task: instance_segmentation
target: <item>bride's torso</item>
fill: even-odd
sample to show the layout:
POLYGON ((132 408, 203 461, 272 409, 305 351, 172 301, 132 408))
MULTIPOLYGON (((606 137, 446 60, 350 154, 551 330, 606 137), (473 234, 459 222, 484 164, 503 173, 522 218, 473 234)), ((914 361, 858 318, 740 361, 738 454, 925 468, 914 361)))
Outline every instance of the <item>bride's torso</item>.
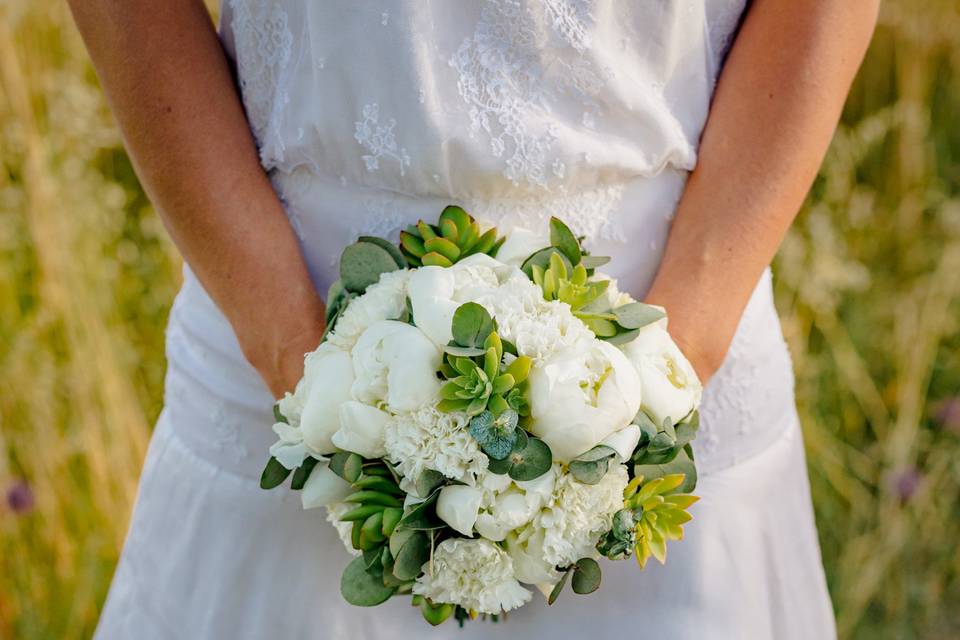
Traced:
MULTIPOLYGON (((313 277, 322 291, 333 280, 340 249, 363 233, 395 237, 402 227, 456 202, 481 219, 503 226, 538 226, 557 214, 586 237, 593 252, 613 256, 609 271, 633 294, 642 296, 657 268, 676 203, 692 168, 718 70, 746 0, 653 0, 627 3, 610 0, 382 0, 376 1, 224 0, 220 30, 227 52, 234 58, 244 103, 261 155, 301 242, 313 277)), ((767 446, 792 415, 792 375, 772 301, 768 272, 752 298, 726 363, 709 388, 703 407, 704 431, 696 444, 703 469, 720 468, 767 446)), ((209 317, 217 315, 191 276, 172 317, 171 361, 187 358, 177 323, 190 335, 228 331, 222 319, 206 321, 206 329, 189 331, 204 307, 209 317)))

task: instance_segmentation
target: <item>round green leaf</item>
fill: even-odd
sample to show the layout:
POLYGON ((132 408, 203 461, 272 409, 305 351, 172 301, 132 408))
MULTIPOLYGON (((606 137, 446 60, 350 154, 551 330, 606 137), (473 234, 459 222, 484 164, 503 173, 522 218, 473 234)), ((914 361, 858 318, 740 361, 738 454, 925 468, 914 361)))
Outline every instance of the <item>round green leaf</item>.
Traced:
POLYGON ((357 293, 363 293, 367 287, 379 281, 381 274, 399 269, 398 265, 389 251, 378 245, 370 242, 357 242, 347 246, 341 254, 340 265, 340 275, 343 286, 349 291, 357 293))
POLYGON ((486 339, 495 329, 494 321, 485 308, 476 302, 469 302, 457 307, 452 320, 452 336, 458 346, 482 348, 486 339))
POLYGON ((599 588, 601 581, 601 570, 597 561, 591 558, 580 558, 574 567, 571 585, 575 593, 580 594, 588 594, 594 592, 599 588))
POLYGON ((384 586, 383 579, 368 572, 366 563, 362 557, 358 557, 351 562, 344 571, 341 578, 341 592, 345 600, 351 604, 358 606, 375 606, 384 602, 394 594, 395 588, 384 586))
POLYGON ((405 269, 407 264, 405 259, 397 246, 382 238, 373 236, 360 236, 358 239, 359 242, 366 242, 374 244, 386 250, 393 258, 399 269, 405 269))
POLYGON ((548 471, 552 465, 552 452, 547 444, 538 438, 530 437, 525 448, 510 454, 507 458, 511 463, 509 474, 514 480, 525 481, 536 479, 548 471))

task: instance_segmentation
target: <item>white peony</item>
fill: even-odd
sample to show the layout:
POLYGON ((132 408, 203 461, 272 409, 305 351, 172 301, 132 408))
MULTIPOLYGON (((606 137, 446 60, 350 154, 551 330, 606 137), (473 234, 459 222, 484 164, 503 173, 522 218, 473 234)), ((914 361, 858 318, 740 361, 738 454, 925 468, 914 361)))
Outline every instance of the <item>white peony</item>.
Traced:
POLYGON ((506 277, 513 270, 505 270, 502 264, 486 255, 478 254, 467 258, 448 268, 429 266, 415 270, 409 278, 408 293, 415 323, 437 346, 447 345, 452 338, 452 318, 457 308, 465 302, 474 301, 497 290, 500 285, 502 276, 506 277))
POLYGON ((531 526, 544 530, 543 559, 552 566, 566 567, 583 557, 596 555, 595 547, 601 535, 611 528, 613 515, 623 507, 623 491, 628 482, 628 474, 625 465, 611 465, 606 475, 595 486, 579 482, 570 474, 564 474, 557 481, 552 501, 548 507, 541 512, 531 526))
POLYGON ((480 484, 485 490, 481 508, 476 519, 476 529, 483 537, 495 541, 503 541, 510 532, 528 524, 551 499, 556 479, 559 474, 559 465, 554 465, 548 472, 531 481, 512 481, 509 476, 487 473, 480 484))
POLYGON ((609 283, 601 299, 606 307, 612 309, 637 301, 627 293, 619 291, 617 281, 605 273, 597 272, 588 279, 593 282, 606 281, 609 283))
POLYGON ((391 418, 389 414, 373 406, 356 401, 348 401, 341 404, 339 412, 340 428, 332 437, 333 444, 340 449, 359 454, 365 458, 374 459, 386 455, 386 450, 384 444, 384 435, 391 418))
POLYGON ((398 270, 382 274, 378 282, 368 287, 362 296, 353 299, 337 321, 335 328, 327 337, 327 342, 348 351, 352 349, 360 335, 373 324, 380 321, 400 318, 406 310, 407 280, 412 272, 408 270, 398 270))
POLYGON ((476 522, 478 513, 483 496, 483 491, 479 488, 466 485, 447 485, 440 490, 436 506, 436 512, 438 517, 452 528, 465 536, 472 537, 474 524, 476 522))
POLYGON ((515 228, 507 233, 507 238, 498 251, 496 257, 499 261, 519 268, 526 259, 534 253, 551 245, 549 233, 544 227, 541 231, 533 231, 522 228, 515 228))
POLYGON ((417 479, 425 469, 433 469, 452 479, 472 484, 476 476, 486 470, 487 458, 480 449, 475 438, 468 431, 469 417, 461 412, 444 413, 437 410, 435 405, 429 405, 415 411, 395 416, 385 430, 385 446, 388 459, 397 464, 398 471, 406 478, 417 479))
POLYGON ((283 422, 274 423, 272 428, 278 439, 269 449, 270 454, 286 468, 292 470, 302 465, 303 461, 310 453, 303 440, 303 434, 299 428, 283 422))
POLYGON ((354 378, 353 367, 350 354, 328 343, 324 343, 315 351, 306 356, 304 377, 306 384, 306 397, 300 419, 300 426, 304 443, 313 451, 324 454, 333 452, 335 448, 332 442, 332 436, 340 428, 339 419, 339 409, 341 404, 351 398, 351 388, 354 378))
POLYGON ((675 423, 684 418, 701 403, 702 386, 692 366, 671 337, 667 330, 667 318, 663 319, 642 328, 636 338, 623 347, 623 351, 636 368, 643 390, 642 408, 660 425, 668 417, 675 423))
POLYGON ((442 353, 417 327, 397 321, 388 320, 374 323, 359 337, 352 351, 352 360, 355 377, 352 386, 352 394, 357 400, 370 404, 382 402, 393 412, 412 411, 436 399, 440 383, 436 375, 441 363, 442 353))
POLYGON ((542 529, 534 527, 528 527, 518 533, 511 533, 506 539, 506 549, 513 562, 514 568, 514 574, 519 582, 536 585, 547 596, 562 574, 556 570, 555 566, 545 560, 544 545, 546 532, 542 529))
POLYGON ((326 461, 320 461, 314 468, 303 487, 301 494, 302 505, 305 510, 329 505, 341 501, 354 491, 351 485, 332 471, 326 461))
POLYGON ((583 349, 573 349, 553 355, 541 366, 532 368, 529 378, 529 399, 534 420, 530 431, 550 445, 555 460, 566 462, 589 450, 611 434, 629 425, 640 407, 641 385, 637 372, 621 351, 606 342, 593 340, 583 349))
POLYGON ((602 440, 600 444, 610 447, 616 451, 620 462, 624 462, 631 457, 641 437, 641 429, 635 424, 632 424, 611 434, 602 440))
POLYGON ((467 609, 490 614, 497 614, 517 608, 529 601, 532 594, 515 580, 512 560, 507 553, 491 542, 481 539, 460 539, 446 539, 435 548, 431 562, 423 564, 423 573, 413 586, 413 593, 426 597, 437 603, 455 603, 467 609))
POLYGON ((509 476, 485 472, 475 486, 451 485, 441 489, 436 508, 438 517, 463 535, 472 536, 474 529, 484 538, 494 541, 503 541, 509 532, 529 523, 550 500, 560 465, 555 465, 550 471, 531 481, 512 481, 509 476))

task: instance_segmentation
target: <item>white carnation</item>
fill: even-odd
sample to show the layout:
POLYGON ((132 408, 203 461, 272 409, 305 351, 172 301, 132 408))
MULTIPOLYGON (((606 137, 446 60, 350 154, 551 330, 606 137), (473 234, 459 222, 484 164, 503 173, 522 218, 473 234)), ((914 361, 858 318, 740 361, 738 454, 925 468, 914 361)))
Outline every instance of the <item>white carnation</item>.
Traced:
POLYGON ((335 502, 326 506, 327 515, 326 518, 336 529, 341 541, 350 555, 357 556, 361 555, 360 551, 353 548, 351 538, 353 523, 340 521, 340 518, 357 505, 344 502, 335 502))
POLYGON ((444 413, 438 410, 434 404, 415 411, 398 415, 385 429, 385 446, 388 459, 395 462, 400 473, 407 478, 416 479, 426 469, 433 469, 452 479, 472 483, 475 477, 486 470, 487 459, 468 430, 469 417, 461 412, 444 413))
POLYGON ((531 592, 521 586, 514 576, 512 560, 506 552, 486 539, 446 539, 434 551, 432 561, 425 564, 423 569, 424 573, 413 586, 413 593, 424 596, 435 602, 457 604, 465 608, 483 613, 496 614, 518 608, 530 600, 531 592))
POLYGON ((335 329, 327 337, 327 342, 348 351, 352 349, 360 335, 373 324, 380 321, 400 318, 406 309, 407 283, 412 272, 408 270, 398 270, 382 274, 378 282, 368 287, 363 295, 352 300, 336 322, 335 329))
POLYGON ((535 520, 533 525, 544 530, 543 552, 545 561, 552 566, 566 567, 583 557, 596 555, 595 547, 600 536, 611 528, 613 515, 623 507, 623 491, 629 481, 625 465, 615 464, 598 484, 592 485, 579 482, 570 474, 565 474, 557 480, 551 504, 535 520))
POLYGON ((595 339, 593 334, 572 312, 569 306, 558 301, 546 301, 540 288, 517 271, 522 276, 509 278, 496 290, 476 299, 496 318, 500 337, 514 343, 521 354, 531 357, 537 365, 554 353, 580 345, 595 339))

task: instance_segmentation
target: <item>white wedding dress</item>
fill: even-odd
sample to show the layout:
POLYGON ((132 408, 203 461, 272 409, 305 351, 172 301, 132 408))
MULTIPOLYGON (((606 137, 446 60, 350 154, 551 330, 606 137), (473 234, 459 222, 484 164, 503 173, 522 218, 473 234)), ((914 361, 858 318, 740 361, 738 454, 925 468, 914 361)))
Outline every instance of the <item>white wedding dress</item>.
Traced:
MULTIPOLYGON (((331 283, 340 249, 363 233, 395 237, 401 227, 455 203, 501 227, 542 224, 556 214, 588 237, 592 251, 614 257, 609 269, 634 296, 642 297, 658 264, 672 215, 695 157, 716 77, 746 0, 230 0, 222 7, 221 40, 235 61, 249 122, 320 290, 331 283)), ((430 629, 405 597, 371 610, 350 606, 339 595, 339 575, 349 559, 322 509, 304 512, 294 491, 260 491, 257 482, 271 442, 271 396, 242 355, 228 323, 188 270, 169 319, 166 402, 152 440, 127 541, 97 631, 100 640, 172 638, 518 638, 827 639, 835 635, 813 518, 789 358, 773 303, 769 270, 756 287, 723 367, 708 386, 702 408, 702 429, 694 445, 701 475, 686 539, 670 547, 667 566, 605 562, 602 588, 589 598, 567 593, 549 610, 541 598, 508 616, 506 623, 470 622, 462 631, 454 621, 430 629)))

